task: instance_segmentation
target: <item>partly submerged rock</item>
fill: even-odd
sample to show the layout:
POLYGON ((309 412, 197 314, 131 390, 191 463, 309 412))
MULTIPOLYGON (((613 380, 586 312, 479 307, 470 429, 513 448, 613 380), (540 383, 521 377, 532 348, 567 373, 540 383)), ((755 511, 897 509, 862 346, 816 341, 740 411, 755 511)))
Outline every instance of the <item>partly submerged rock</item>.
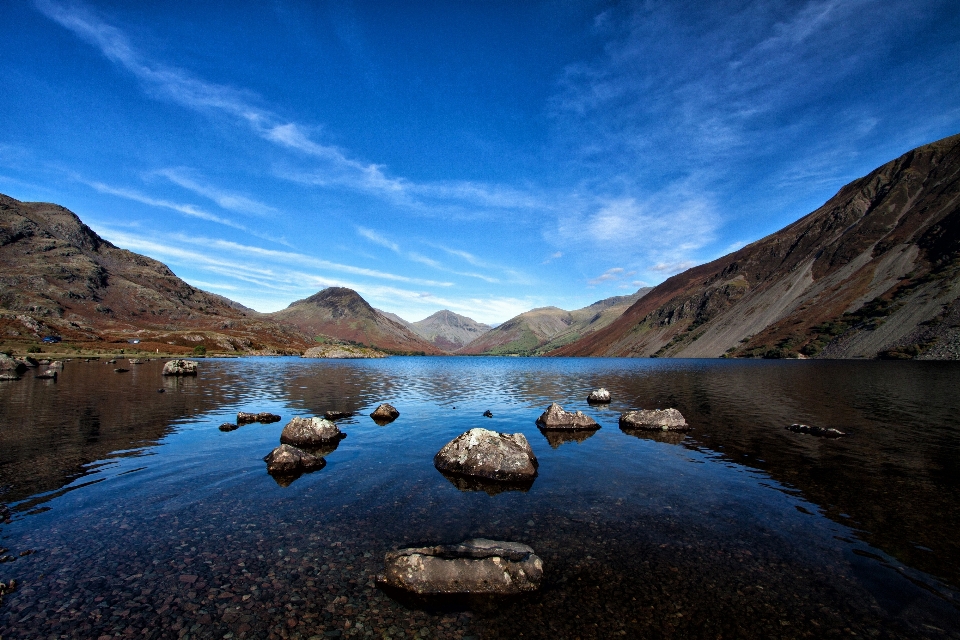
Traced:
POLYGON ((193 376, 197 375, 198 362, 194 361, 175 359, 165 363, 163 368, 162 375, 167 376, 193 376))
POLYGON ((631 411, 620 414, 619 425, 622 430, 656 430, 667 431, 671 430, 684 431, 690 429, 680 412, 674 408, 667 409, 643 410, 631 411))
POLYGON ((238 429, 240 425, 233 423, 224 423, 219 426, 219 430, 225 432, 229 432, 238 429))
POLYGON ((281 416, 267 412, 252 413, 246 412, 238 412, 237 417, 237 424, 240 425, 258 422, 267 424, 280 421, 281 420, 281 416))
POLYGON ((20 376, 15 373, 7 371, 7 372, 0 373, 0 381, 13 381, 20 380, 20 376))
POLYGON ((561 429, 584 430, 595 430, 600 428, 596 421, 579 411, 573 413, 564 411, 562 407, 556 403, 552 403, 537 420, 536 423, 541 429, 561 429))
POLYGON ((294 417, 284 428, 280 437, 280 443, 301 447, 316 447, 332 441, 338 441, 345 436, 334 423, 323 418, 316 417, 306 418, 294 417))
POLYGON ((385 571, 378 579, 381 584, 420 595, 469 594, 510 595, 538 590, 543 574, 543 564, 532 548, 524 544, 483 539, 471 539, 458 544, 410 548, 387 552, 385 556, 385 571))
POLYGON ((0 354, 0 372, 19 374, 25 372, 28 368, 26 364, 5 354, 0 354))
POLYGON ((447 444, 435 455, 434 462, 436 468, 443 473, 469 476, 504 482, 523 482, 537 477, 538 461, 524 435, 520 433, 506 434, 476 427, 462 434, 447 444))
POLYGON ((324 413, 324 417, 328 420, 334 421, 336 420, 348 418, 354 416, 356 412, 345 411, 329 410, 324 413))
POLYGON ((58 371, 51 369, 46 369, 35 376, 36 379, 49 379, 56 380, 58 376, 58 371))
POLYGON ((807 434, 819 437, 832 438, 838 438, 846 435, 846 433, 833 428, 825 428, 817 426, 812 426, 801 424, 793 424, 785 427, 785 429, 793 432, 807 434))
POLYGON ((49 369, 55 369, 62 370, 64 365, 63 366, 63 361, 56 360, 50 362, 47 367, 49 369))
POLYGON ((267 473, 281 475, 292 475, 304 472, 314 471, 323 468, 327 462, 322 458, 287 444, 281 444, 262 459, 267 463, 267 473))
POLYGON ((386 424, 396 419, 400 414, 396 408, 386 402, 377 407, 370 415, 373 420, 379 424, 386 424))
POLYGON ((609 391, 605 388, 600 388, 590 392, 587 398, 587 401, 592 404, 605 404, 611 402, 611 396, 609 391))
POLYGON ((133 365, 139 365, 143 363, 144 362, 140 359, 136 358, 131 358, 130 360, 129 358, 129 363, 133 365))
POLYGON ((492 418, 493 416, 492 412, 489 410, 485 410, 482 415, 484 416, 482 417, 492 418))
POLYGON ((116 373, 122 373, 130 371, 128 370, 130 369, 120 368, 115 368, 114 371, 116 373))

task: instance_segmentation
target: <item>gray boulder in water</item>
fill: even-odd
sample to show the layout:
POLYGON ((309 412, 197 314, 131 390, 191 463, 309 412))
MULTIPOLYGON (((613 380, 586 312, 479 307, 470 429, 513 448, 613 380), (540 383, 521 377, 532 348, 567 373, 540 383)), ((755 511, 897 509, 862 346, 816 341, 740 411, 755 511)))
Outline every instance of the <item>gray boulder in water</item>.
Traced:
POLYGON ((624 430, 641 430, 684 431, 690 428, 680 412, 674 408, 667 409, 641 410, 625 412, 620 416, 619 423, 620 428, 624 430))
POLYGON ((812 426, 801 424, 793 424, 785 428, 785 429, 793 432, 828 438, 838 438, 846 435, 846 433, 833 428, 827 428, 816 426, 812 426))
POLYGON ((242 425, 258 422, 267 424, 280 421, 281 420, 281 416, 267 412, 252 413, 246 412, 238 412, 237 417, 237 424, 242 425))
POLYGON ((377 407, 370 415, 373 420, 379 424, 383 424, 391 422, 401 415, 396 408, 386 402, 377 407))
POLYGON ((281 475, 291 475, 321 469, 326 463, 324 458, 311 454, 296 447, 285 444, 282 444, 263 458, 267 465, 267 473, 281 475))
POLYGON ((22 362, 4 354, 0 354, 0 372, 18 374, 25 372, 28 368, 27 365, 22 362))
POLYGON ((532 548, 524 544, 483 539, 470 539, 459 544, 401 549, 385 553, 385 571, 378 579, 381 584, 421 595, 465 594, 478 595, 511 595, 538 590, 543 574, 543 564, 532 548))
POLYGON ((197 376, 197 371, 198 363, 195 361, 176 359, 165 363, 163 368, 162 375, 167 376, 197 376))
POLYGON ((592 404, 606 404, 611 402, 611 396, 609 391, 603 387, 590 392, 587 398, 587 401, 592 404))
POLYGON ((346 437, 332 421, 317 417, 307 418, 294 417, 284 428, 280 436, 280 443, 301 447, 317 447, 333 441, 337 441, 346 437))
POLYGON ((536 421, 536 424, 542 429, 596 430, 600 428, 596 421, 579 411, 574 412, 566 412, 558 403, 552 403, 536 421))
POLYGON ((436 468, 443 473, 469 476, 504 482, 522 482, 531 480, 537 476, 538 461, 524 435, 520 433, 512 434, 505 434, 481 428, 474 428, 462 434, 447 444, 435 455, 434 462, 436 468))

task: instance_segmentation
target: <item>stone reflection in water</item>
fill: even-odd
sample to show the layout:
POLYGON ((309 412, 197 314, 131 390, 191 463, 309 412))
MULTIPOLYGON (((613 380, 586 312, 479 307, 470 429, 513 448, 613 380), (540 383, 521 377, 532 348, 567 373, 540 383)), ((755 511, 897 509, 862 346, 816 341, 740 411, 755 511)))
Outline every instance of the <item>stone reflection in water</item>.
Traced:
POLYGON ((676 445, 683 443, 687 437, 686 433, 678 431, 656 431, 644 429, 634 429, 627 427, 621 427, 621 431, 626 434, 641 439, 652 440, 658 442, 667 444, 676 445))
POLYGON ((546 429, 541 428, 540 431, 553 449, 559 448, 562 444, 574 442, 579 444, 596 434, 597 430, 568 430, 546 429))
POLYGON ((440 472, 443 477, 459 490, 463 492, 484 492, 491 496, 506 492, 527 492, 533 487, 536 477, 520 481, 505 481, 489 480, 472 476, 465 476, 440 472))

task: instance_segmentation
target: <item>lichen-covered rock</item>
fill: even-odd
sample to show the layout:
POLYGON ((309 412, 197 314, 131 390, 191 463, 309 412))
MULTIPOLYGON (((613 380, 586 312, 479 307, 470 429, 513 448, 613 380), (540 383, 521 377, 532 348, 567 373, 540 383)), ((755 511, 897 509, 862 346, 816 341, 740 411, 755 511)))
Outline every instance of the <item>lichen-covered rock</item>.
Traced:
POLYGON ((326 463, 324 458, 311 454, 296 447, 286 444, 282 444, 263 458, 267 465, 268 474, 291 475, 321 469, 326 463))
POLYGON ((834 428, 827 428, 816 426, 812 426, 801 424, 792 424, 792 425, 785 427, 785 429, 793 432, 828 438, 838 438, 847 434, 834 428))
POLYGON ((605 388, 600 388, 590 392, 587 398, 587 401, 592 404, 605 404, 611 402, 611 396, 609 391, 605 388))
POLYGON ((480 428, 476 428, 462 434, 447 444, 435 455, 434 462, 436 468, 443 473, 471 476, 504 482, 522 482, 537 477, 538 461, 524 435, 520 433, 506 434, 480 428))
POLYGON ((681 413, 674 408, 667 409, 643 410, 631 411, 621 414, 619 421, 620 428, 626 430, 641 430, 682 431, 690 429, 681 413))
POLYGON ((385 556, 385 571, 378 579, 383 584, 420 595, 466 594, 511 595, 538 590, 543 574, 543 564, 532 548, 524 544, 483 539, 471 539, 458 544, 411 548, 387 552, 385 556))
POLYGON ((579 411, 574 413, 564 411, 562 407, 556 403, 552 403, 537 420, 536 423, 541 429, 562 429, 585 430, 595 430, 600 428, 596 421, 579 411))
POLYGON ((373 420, 380 424, 383 424, 391 422, 401 415, 396 408, 386 402, 377 407, 370 415, 373 420))
POLYGON ((279 442, 299 447, 316 447, 332 441, 340 440, 345 436, 334 423, 323 418, 316 417, 306 418, 295 417, 284 427, 279 442))
POLYGON ((162 375, 167 376, 193 376, 197 375, 198 362, 194 361, 175 359, 165 363, 163 368, 162 375))
POLYGON ((257 422, 269 424, 270 423, 281 421, 281 416, 267 412, 252 413, 244 412, 238 412, 237 417, 237 424, 242 425, 257 422))

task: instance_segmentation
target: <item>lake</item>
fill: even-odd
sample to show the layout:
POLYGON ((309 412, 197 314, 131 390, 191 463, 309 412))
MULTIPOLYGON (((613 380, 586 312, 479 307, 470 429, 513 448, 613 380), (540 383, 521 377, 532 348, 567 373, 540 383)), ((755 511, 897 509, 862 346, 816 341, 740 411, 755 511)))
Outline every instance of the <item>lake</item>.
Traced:
POLYGON ((162 378, 162 361, 150 361, 119 374, 106 362, 67 362, 59 380, 0 381, 0 500, 12 513, 0 528, 1 582, 15 577, 19 587, 0 604, 0 637, 9 638, 330 638, 798 638, 803 637, 960 638, 960 362, 922 362, 395 357, 382 360, 332 361, 279 358, 204 359, 197 378, 162 378), (471 536, 525 542, 543 559, 545 575, 540 592, 512 600, 432 603, 397 602, 374 584, 386 551, 399 547, 462 541, 471 536), (526 435, 539 459, 539 475, 528 491, 464 491, 433 468, 432 458, 443 445, 473 426, 526 435), (322 415, 325 410, 357 411, 357 416, 337 422, 348 437, 326 456, 327 466, 283 486, 267 474, 262 457, 278 445, 280 431, 292 416, 322 415), (621 410, 678 407, 693 429, 687 433, 636 437, 617 428, 621 410), (549 441, 533 422, 554 401, 594 417, 602 428, 586 438, 549 441), (281 414, 281 422, 220 431, 240 410, 281 414), (847 437, 827 440, 783 429, 794 422, 840 429, 847 437), (381 427, 367 416, 382 401, 400 410, 397 421, 381 427), (603 385, 614 397, 609 408, 586 405, 588 391, 603 385))

